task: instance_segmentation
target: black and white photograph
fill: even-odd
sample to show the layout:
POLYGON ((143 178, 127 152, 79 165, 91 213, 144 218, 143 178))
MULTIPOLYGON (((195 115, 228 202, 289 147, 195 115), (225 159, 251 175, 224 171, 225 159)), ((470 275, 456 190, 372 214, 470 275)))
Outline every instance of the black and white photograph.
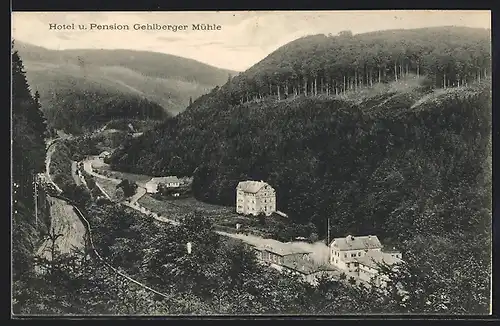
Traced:
POLYGON ((178 316, 322 316, 487 316, 492 314, 492 148, 492 86, 491 11, 482 10, 369 10, 365 11, 289 11, 11 12, 11 318, 49 317, 178 316))

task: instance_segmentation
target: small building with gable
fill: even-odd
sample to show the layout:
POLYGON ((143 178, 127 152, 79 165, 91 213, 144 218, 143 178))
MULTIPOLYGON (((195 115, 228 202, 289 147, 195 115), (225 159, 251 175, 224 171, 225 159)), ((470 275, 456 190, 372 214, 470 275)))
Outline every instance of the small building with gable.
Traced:
POLYGON ((104 151, 100 153, 98 157, 100 158, 98 159, 103 159, 108 158, 112 155, 111 154, 109 151, 104 151))
POLYGON ((179 188, 180 186, 180 180, 175 176, 169 176, 165 177, 157 177, 153 178, 145 184, 146 191, 149 193, 157 193, 159 190, 159 186, 160 184, 165 187, 168 188, 179 188))
POLYGON ((356 259, 357 265, 357 272, 359 279, 363 281, 371 284, 375 284, 375 286, 380 286, 382 287, 386 285, 389 277, 380 271, 381 265, 390 268, 394 268, 398 264, 402 262, 401 255, 401 253, 395 254, 388 253, 380 251, 368 251, 365 255, 361 257, 356 259))

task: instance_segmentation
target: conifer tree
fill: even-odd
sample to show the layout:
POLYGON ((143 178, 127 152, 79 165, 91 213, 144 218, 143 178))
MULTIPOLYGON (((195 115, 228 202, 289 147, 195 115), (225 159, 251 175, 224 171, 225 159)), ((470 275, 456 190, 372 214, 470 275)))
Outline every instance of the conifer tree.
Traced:
POLYGON ((15 278, 25 273, 30 267, 30 254, 32 254, 33 247, 27 234, 33 232, 34 216, 34 187, 35 175, 43 171, 44 167, 45 151, 44 136, 46 131, 44 118, 40 108, 38 96, 32 97, 26 78, 22 61, 17 52, 13 50, 14 42, 12 42, 12 107, 12 162, 13 204, 12 210, 13 228, 13 269, 15 278))

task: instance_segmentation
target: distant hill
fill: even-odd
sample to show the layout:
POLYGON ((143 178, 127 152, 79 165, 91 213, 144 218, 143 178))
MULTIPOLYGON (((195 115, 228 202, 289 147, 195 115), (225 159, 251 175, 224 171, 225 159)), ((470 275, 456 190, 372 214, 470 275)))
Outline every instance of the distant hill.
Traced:
MULTIPOLYGON (((126 50, 99 50, 95 49, 73 50, 52 50, 17 41, 15 41, 15 47, 23 60, 28 80, 33 91, 39 91, 42 105, 51 126, 63 127, 69 122, 74 121, 75 115, 66 116, 66 110, 80 106, 79 112, 88 110, 84 102, 92 96, 92 112, 86 119, 92 119, 101 106, 105 106, 118 99, 129 99, 135 102, 141 101, 153 107, 161 107, 169 115, 176 115, 188 106, 190 98, 194 99, 209 91, 217 85, 223 85, 228 79, 228 75, 235 72, 213 67, 193 60, 171 55, 151 52, 126 50)), ((98 118, 108 120, 108 116, 98 118)))

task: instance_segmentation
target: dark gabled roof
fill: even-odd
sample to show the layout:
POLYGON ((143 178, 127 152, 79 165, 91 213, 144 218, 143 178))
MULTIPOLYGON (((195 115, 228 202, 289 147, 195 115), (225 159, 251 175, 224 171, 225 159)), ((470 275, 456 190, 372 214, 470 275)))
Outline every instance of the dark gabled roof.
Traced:
POLYGON ((243 181, 238 183, 237 188, 239 190, 241 190, 248 193, 256 193, 265 186, 270 186, 269 184, 263 181, 243 181))
POLYGON ((290 262, 286 262, 280 265, 282 266, 299 273, 306 275, 312 274, 318 272, 319 270, 318 266, 316 266, 310 262, 305 260, 296 260, 298 261, 290 262))
POLYGON ((377 269, 379 264, 385 264, 390 266, 403 261, 398 258, 394 257, 389 254, 381 252, 375 251, 369 251, 363 256, 355 259, 358 263, 367 266, 371 268, 377 269))
POLYGON ((266 245, 255 246, 254 248, 257 250, 262 251, 267 251, 274 254, 281 256, 285 256, 299 254, 310 254, 311 252, 312 251, 307 251, 289 244, 281 243, 277 241, 271 245, 268 244, 266 245))

